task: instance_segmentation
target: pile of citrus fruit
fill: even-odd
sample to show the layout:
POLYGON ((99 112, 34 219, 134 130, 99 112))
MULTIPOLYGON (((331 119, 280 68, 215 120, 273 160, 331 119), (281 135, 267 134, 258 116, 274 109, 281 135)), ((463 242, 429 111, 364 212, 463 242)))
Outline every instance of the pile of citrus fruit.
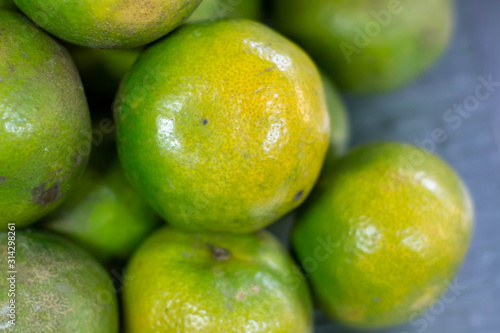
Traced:
POLYGON ((452 30, 452 0, 424 0, 416 2, 357 0, 275 0, 264 4, 257 0, 0 0, 0 22, 0 332, 160 333, 227 332, 305 333, 314 331, 314 305, 340 323, 360 328, 378 328, 404 323, 425 311, 445 292, 465 256, 473 226, 473 210, 468 191, 459 177, 445 162, 420 148, 396 142, 373 143, 347 151, 350 126, 337 88, 349 93, 378 93, 399 88, 429 67, 445 49, 452 30), (270 232, 262 230, 293 211, 294 228, 290 236, 294 258, 270 232))

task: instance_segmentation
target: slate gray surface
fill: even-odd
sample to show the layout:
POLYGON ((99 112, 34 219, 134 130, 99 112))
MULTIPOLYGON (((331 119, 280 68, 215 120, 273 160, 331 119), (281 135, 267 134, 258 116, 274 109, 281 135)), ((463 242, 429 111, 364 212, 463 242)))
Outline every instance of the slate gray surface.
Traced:
MULTIPOLYGON (((486 78, 491 75, 494 81, 500 82, 500 0, 457 1, 457 22, 455 34, 449 50, 433 68, 405 89, 390 94, 367 97, 346 96, 345 100, 350 112, 352 127, 352 145, 381 140, 394 140, 415 143, 430 137, 434 128, 442 128, 448 137, 446 141, 436 145, 435 152, 453 166, 466 182, 473 196, 476 209, 476 225, 471 247, 456 281, 464 288, 452 302, 441 301, 424 315, 411 323, 399 327, 371 332, 391 333, 500 333, 500 87, 496 87, 494 92, 470 112, 470 117, 449 124, 443 118, 446 111, 454 105, 472 101, 467 97, 474 96, 479 83, 478 76, 486 78)), ((340 327, 318 313, 316 333, 349 333, 358 331, 340 327)))

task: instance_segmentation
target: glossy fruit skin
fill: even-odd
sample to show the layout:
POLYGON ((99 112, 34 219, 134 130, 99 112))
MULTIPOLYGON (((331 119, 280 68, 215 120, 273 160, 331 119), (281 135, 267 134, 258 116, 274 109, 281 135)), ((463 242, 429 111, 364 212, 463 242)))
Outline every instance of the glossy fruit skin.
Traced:
POLYGON ((440 297, 452 280, 465 255, 470 239, 473 226, 473 207, 467 190, 455 172, 440 159, 415 147, 398 143, 376 143, 357 148, 338 161, 329 178, 325 178, 300 215, 294 229, 292 242, 296 253, 309 275, 314 294, 323 310, 335 319, 348 325, 370 328, 384 327, 406 322, 420 314, 440 297), (327 244, 318 252, 314 251, 323 244, 327 244), (309 258, 317 258, 314 264, 309 258))
MULTIPOLYGON (((0 314, 0 326, 10 333, 19 332, 73 332, 118 333, 118 316, 117 301, 112 281, 103 267, 85 251, 66 240, 49 233, 27 230, 15 230, 16 255, 15 264, 17 269, 15 288, 16 322, 14 327, 8 323, 9 317, 4 313, 0 314)), ((0 308, 6 309, 11 299, 5 291, 9 290, 10 284, 5 270, 0 273, 0 308)), ((1 267, 7 267, 8 232, 0 232, 0 263, 1 267)))
POLYGON ((31 19, 45 30, 62 39, 71 43, 92 48, 131 48, 147 44, 169 33, 183 23, 199 4, 201 0, 69 0, 14 0, 18 7, 31 19))
POLYGON ((189 18, 187 22, 191 22, 205 20, 213 20, 223 18, 241 18, 259 21, 262 17, 262 4, 261 0, 203 0, 200 5, 189 18))
POLYGON ((132 253, 137 247, 151 232, 160 223, 152 209, 131 187, 126 179, 121 167, 117 161, 106 170, 102 171, 90 165, 64 203, 54 212, 46 218, 43 224, 45 228, 66 236, 87 250, 102 262, 112 259, 124 260, 129 258, 132 253))
POLYGON ((450 39, 453 25, 453 0, 429 0, 398 2, 374 0, 276 0, 275 21, 277 29, 293 39, 305 48, 342 90, 359 93, 372 93, 388 91, 402 87, 432 65, 445 49, 450 39))
POLYGON ((319 74, 315 66, 305 53, 287 40, 259 23, 243 20, 220 20, 214 22, 186 25, 143 52, 124 81, 115 103, 118 151, 126 174, 133 185, 169 224, 188 230, 242 233, 257 230, 273 222, 303 202, 311 190, 318 176, 329 142, 329 120, 323 88, 319 74))
POLYGON ((221 234, 192 234, 165 226, 148 239, 140 248, 133 257, 127 268, 125 278, 127 282, 124 291, 124 308, 125 328, 127 333, 192 332, 217 333, 225 332, 312 333, 312 305, 308 289, 304 279, 292 260, 273 236, 264 230, 254 234, 239 235, 221 234), (294 276, 299 283, 289 283, 284 277, 294 276))
POLYGON ((10 222, 15 223, 18 228, 29 224, 52 211, 61 203, 86 165, 90 151, 91 128, 89 111, 79 76, 73 63, 66 50, 20 15, 0 10, 0 59, 0 146, 0 230, 5 230, 10 222))

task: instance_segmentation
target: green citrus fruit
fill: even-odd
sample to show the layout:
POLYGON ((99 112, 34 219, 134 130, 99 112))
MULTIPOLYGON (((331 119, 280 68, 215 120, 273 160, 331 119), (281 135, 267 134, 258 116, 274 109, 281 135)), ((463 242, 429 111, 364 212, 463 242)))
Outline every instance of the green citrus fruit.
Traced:
POLYGON ((258 23, 245 20, 221 20, 211 22, 186 25, 144 51, 124 80, 116 101, 115 113, 119 154, 126 173, 131 182, 159 213, 171 224, 185 229, 239 233, 253 231, 268 225, 300 204, 312 189, 320 171, 328 145, 330 126, 322 82, 316 67, 303 51, 277 33, 258 23))
POLYGON ((453 23, 453 0, 396 1, 366 0, 277 0, 275 14, 276 27, 303 46, 342 90, 366 93, 385 91, 401 87, 427 69, 443 52, 449 42, 453 23))
POLYGON ((453 278, 465 255, 469 242, 473 225, 473 207, 468 193, 462 182, 452 169, 441 160, 427 152, 412 146, 396 143, 376 143, 355 149, 339 160, 329 177, 325 178, 300 215, 293 232, 293 246, 304 268, 308 273, 315 295, 324 311, 337 320, 350 325, 371 328, 393 325, 408 321, 421 313, 441 296, 453 278))
POLYGON ((262 13, 262 5, 261 0, 203 0, 198 8, 193 13, 188 20, 189 22, 203 20, 224 18, 228 17, 233 18, 243 18, 257 21, 261 19, 262 13))
POLYGON ((113 163, 108 169, 103 172, 92 165, 87 169, 66 200, 56 211, 47 217, 44 223, 45 227, 68 237, 86 249, 102 261, 106 261, 110 259, 127 259, 137 247, 158 224, 158 220, 152 210, 147 204, 130 186, 123 173, 121 166, 117 163, 113 163))
POLYGON ((276 239, 265 231, 247 235, 213 234, 191 234, 167 226, 149 238, 134 255, 126 270, 124 296, 124 313, 126 333, 199 332, 210 333, 231 332, 312 333, 312 306, 308 289, 301 274, 291 259, 276 239), (288 282, 288 277, 295 277, 297 281, 288 282))
POLYGON ((147 44, 167 34, 181 24, 196 8, 201 0, 86 0, 14 0, 18 7, 30 18, 41 27, 59 38, 74 44, 95 48, 130 48, 147 44))
POLYGON ((85 251, 61 238, 47 233, 17 230, 14 238, 10 232, 0 232, 0 265, 3 269, 0 273, 0 326, 1 332, 73 332, 118 333, 118 316, 117 301, 114 288, 110 278, 102 266, 85 251), (7 261, 10 254, 9 241, 15 242, 15 263, 7 261), (15 274, 7 272, 8 265, 14 265, 15 274))
POLYGON ((47 214, 62 202, 86 164, 90 150, 91 125, 87 103, 78 73, 66 50, 20 15, 0 10, 0 110, 0 230, 6 229, 7 223, 14 222, 20 227, 28 224, 47 214))

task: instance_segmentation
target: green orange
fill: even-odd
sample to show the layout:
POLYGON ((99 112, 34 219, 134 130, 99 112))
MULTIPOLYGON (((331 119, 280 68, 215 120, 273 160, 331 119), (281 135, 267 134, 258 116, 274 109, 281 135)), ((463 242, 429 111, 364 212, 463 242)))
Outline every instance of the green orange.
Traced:
POLYGON ((275 23, 277 28, 305 48, 338 86, 343 90, 362 93, 372 93, 400 88, 429 68, 444 51, 450 39, 453 25, 453 0, 388 1, 382 0, 276 0, 275 23))
POLYGON ((12 233, 0 232, 0 265, 3 269, 0 274, 0 331, 9 333, 22 332, 73 332, 118 333, 118 309, 115 291, 111 280, 104 268, 85 251, 64 239, 49 233, 27 230, 17 230, 12 233), (8 256, 14 256, 14 260, 8 262, 8 256))
POLYGON ((22 15, 0 10, 0 110, 0 230, 6 229, 8 222, 16 223, 18 228, 29 224, 47 214, 58 206, 64 199, 85 167, 90 152, 91 126, 87 103, 78 73, 67 51, 47 35, 33 25, 22 15))
POLYGON ((243 18, 257 21, 262 18, 262 4, 261 0, 203 0, 198 8, 193 13, 188 20, 190 22, 204 20, 226 18, 228 17, 233 18, 243 18))
POLYGON ((102 170, 91 165, 76 184, 74 189, 63 204, 53 213, 47 217, 44 223, 44 227, 68 237, 86 249, 103 262, 112 259, 126 260, 135 249, 158 224, 158 220, 153 211, 147 204, 130 186, 124 175, 120 163, 114 162, 107 169, 102 170))
POLYGON ((132 184, 170 224, 184 229, 241 233, 253 231, 268 225, 302 203, 312 189, 320 171, 329 142, 330 125, 323 85, 316 66, 300 48, 272 30, 258 23, 245 20, 220 20, 186 25, 144 51, 125 78, 116 100, 115 116, 117 125, 118 150, 125 172, 132 184))
POLYGON ((443 161, 430 153, 409 145, 396 143, 376 143, 356 148, 339 160, 323 180, 305 208, 300 212, 297 223, 293 231, 293 246, 310 280, 316 299, 323 310, 333 318, 348 325, 369 328, 383 327, 406 322, 422 313, 440 297, 452 281, 465 255, 470 240, 473 224, 473 208, 467 189, 454 171, 443 161))
POLYGON ((124 304, 125 331, 129 333, 157 333, 178 332, 189 333, 200 332, 209 333, 232 332, 303 333, 312 333, 312 305, 308 289, 304 279, 292 260, 275 238, 265 231, 244 235, 188 233, 169 227, 164 227, 148 239, 138 250, 128 265, 125 277, 124 304), (293 283, 287 281, 288 277, 294 277, 293 283))
POLYGON ((167 34, 183 23, 199 4, 201 0, 69 0, 14 0, 18 7, 30 18, 41 27, 59 38, 74 44, 95 48, 130 48, 147 44, 167 34))

